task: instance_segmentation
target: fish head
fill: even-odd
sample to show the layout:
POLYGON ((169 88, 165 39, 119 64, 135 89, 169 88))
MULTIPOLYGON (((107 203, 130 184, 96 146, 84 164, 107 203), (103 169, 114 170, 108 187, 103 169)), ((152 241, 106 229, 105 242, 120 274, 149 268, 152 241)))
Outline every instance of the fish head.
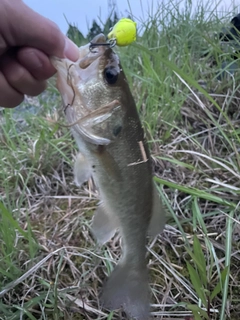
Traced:
POLYGON ((131 94, 117 54, 113 50, 107 43, 106 38, 103 34, 99 34, 88 44, 79 48, 79 58, 75 63, 67 59, 60 59, 56 57, 51 57, 51 61, 57 70, 57 87, 62 97, 64 107, 67 109, 71 108, 75 110, 75 117, 82 117, 87 115, 91 112, 107 105, 115 101, 121 101, 127 98, 126 96, 131 94))

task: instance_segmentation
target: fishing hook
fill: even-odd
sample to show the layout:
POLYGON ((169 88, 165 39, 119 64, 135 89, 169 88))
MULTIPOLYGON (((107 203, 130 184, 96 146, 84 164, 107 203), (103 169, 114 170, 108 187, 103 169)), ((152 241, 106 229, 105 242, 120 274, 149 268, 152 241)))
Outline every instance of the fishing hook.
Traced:
POLYGON ((117 40, 116 42, 116 39, 110 39, 108 42, 104 43, 94 43, 90 42, 89 48, 90 52, 95 53, 94 48, 100 46, 110 46, 108 47, 113 48, 116 44, 117 40))

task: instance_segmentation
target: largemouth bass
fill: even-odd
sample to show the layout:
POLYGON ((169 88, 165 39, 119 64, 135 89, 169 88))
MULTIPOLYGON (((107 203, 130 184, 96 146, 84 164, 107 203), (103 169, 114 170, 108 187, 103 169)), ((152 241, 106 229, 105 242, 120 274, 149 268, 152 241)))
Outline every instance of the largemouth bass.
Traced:
MULTIPOLYGON (((98 242, 102 244, 111 239, 117 229, 121 234, 123 245, 123 254, 118 264, 104 285, 101 296, 101 301, 105 307, 112 310, 122 307, 128 316, 140 320, 146 320, 149 316, 149 292, 146 256, 146 234, 155 235, 162 231, 164 224, 164 209, 153 181, 150 155, 134 100, 131 93, 117 54, 107 45, 98 45, 89 50, 90 44, 79 48, 79 60, 75 63, 69 60, 53 57, 52 61, 57 70, 57 87, 61 94, 66 118, 71 128, 81 153, 77 159, 74 170, 75 178, 80 186, 92 176, 96 185, 99 190, 101 202, 94 215, 92 226, 92 232, 98 242)), ((92 43, 101 44, 106 44, 106 37, 101 34, 92 39, 92 43)))

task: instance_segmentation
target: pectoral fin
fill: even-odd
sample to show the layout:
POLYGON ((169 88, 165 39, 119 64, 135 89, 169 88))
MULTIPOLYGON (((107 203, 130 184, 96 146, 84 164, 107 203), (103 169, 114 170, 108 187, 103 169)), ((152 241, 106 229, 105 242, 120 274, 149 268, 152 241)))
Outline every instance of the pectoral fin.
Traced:
POLYGON ((114 235, 118 226, 117 225, 117 221, 113 216, 108 213, 103 203, 96 210, 91 228, 94 236, 97 240, 99 244, 103 244, 110 240, 114 235))
POLYGON ((162 232, 165 224, 166 211, 163 204, 156 187, 154 183, 153 188, 153 201, 152 214, 149 226, 148 233, 149 236, 154 237, 158 234, 162 232))
POLYGON ((89 180, 92 174, 92 170, 91 167, 84 156, 80 153, 78 153, 74 166, 74 182, 75 182, 77 186, 81 186, 83 183, 89 180))

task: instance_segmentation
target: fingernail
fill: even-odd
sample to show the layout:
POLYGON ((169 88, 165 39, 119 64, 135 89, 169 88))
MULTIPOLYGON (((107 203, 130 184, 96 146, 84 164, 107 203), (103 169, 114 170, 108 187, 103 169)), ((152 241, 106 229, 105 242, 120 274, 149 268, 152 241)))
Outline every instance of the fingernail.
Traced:
POLYGON ((78 60, 79 58, 79 49, 76 44, 73 43, 70 39, 66 37, 65 41, 64 56, 70 60, 74 62, 78 60))

